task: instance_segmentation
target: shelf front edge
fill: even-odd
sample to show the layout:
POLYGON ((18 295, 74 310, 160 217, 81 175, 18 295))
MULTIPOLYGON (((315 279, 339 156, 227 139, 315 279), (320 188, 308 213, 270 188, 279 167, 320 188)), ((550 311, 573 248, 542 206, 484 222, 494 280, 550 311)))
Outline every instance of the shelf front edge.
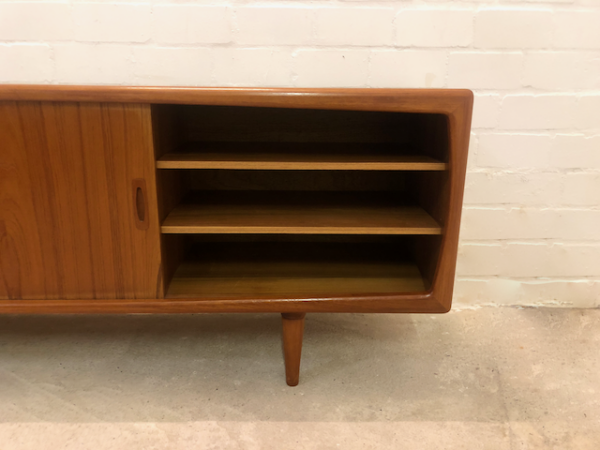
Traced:
POLYGON ((410 227, 396 228, 388 228, 366 227, 361 228, 343 227, 291 227, 287 228, 277 227, 241 227, 219 226, 175 226, 163 225, 160 230, 164 234, 271 234, 316 235, 441 235, 442 231, 441 227, 415 228, 410 227))

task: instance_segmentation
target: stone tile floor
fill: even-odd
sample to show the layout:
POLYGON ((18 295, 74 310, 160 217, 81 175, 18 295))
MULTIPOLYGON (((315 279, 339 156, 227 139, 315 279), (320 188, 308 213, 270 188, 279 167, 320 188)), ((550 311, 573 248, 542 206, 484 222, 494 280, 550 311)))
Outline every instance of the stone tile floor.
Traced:
POLYGON ((437 315, 308 314, 300 385, 294 388, 285 386, 280 339, 279 315, 65 316, 0 316, 0 449, 262 449, 513 449, 600 449, 600 310, 485 308, 437 315))

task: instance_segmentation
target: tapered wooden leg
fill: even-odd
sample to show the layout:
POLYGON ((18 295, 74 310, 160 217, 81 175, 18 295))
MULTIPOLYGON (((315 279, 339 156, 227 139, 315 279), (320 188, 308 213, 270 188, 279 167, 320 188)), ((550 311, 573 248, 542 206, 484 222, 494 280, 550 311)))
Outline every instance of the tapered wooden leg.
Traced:
POLYGON ((285 363, 286 381, 289 386, 296 386, 299 381, 299 375, 303 337, 305 313, 282 313, 283 337, 283 346, 285 363))

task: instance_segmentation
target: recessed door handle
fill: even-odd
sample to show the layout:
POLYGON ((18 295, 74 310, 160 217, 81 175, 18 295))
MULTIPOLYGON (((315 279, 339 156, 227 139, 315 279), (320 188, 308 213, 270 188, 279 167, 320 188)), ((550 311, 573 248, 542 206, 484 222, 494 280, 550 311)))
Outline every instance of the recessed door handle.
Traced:
POLYGON ((149 226, 148 213, 146 189, 146 183, 144 179, 135 179, 133 182, 133 193, 134 215, 136 227, 141 230, 147 230, 149 226))

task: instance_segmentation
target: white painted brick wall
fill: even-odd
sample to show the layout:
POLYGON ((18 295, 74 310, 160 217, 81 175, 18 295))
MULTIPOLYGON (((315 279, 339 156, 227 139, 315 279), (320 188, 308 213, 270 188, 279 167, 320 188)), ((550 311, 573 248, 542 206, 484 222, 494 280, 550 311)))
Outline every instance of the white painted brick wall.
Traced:
POLYGON ((588 136, 584 134, 577 134, 565 135, 561 134, 556 136, 553 140, 553 144, 550 153, 550 166, 560 169, 572 169, 577 170, 582 168, 589 169, 600 169, 600 135, 592 136, 588 136))
POLYGON ((551 43, 553 27, 553 14, 551 10, 541 9, 531 10, 519 8, 503 8, 501 9, 487 9, 478 12, 475 21, 475 34, 474 43, 475 47, 487 49, 493 48, 502 49, 510 49, 547 48, 551 43))
POLYGON ((576 119, 577 113, 577 94, 528 94, 508 94, 504 97, 499 118, 498 128, 508 130, 547 130, 545 131, 572 129, 580 126, 576 119))
POLYGON ((234 48, 224 47, 213 49, 215 61, 214 77, 223 85, 234 86, 258 87, 263 86, 286 86, 291 78, 292 70, 291 65, 292 57, 289 52, 266 48, 234 48))
POLYGON ((71 6, 66 3, 59 3, 12 2, 8 3, 0 3, 0 41, 26 41, 42 43, 47 40, 56 41, 73 39, 74 35, 73 22, 71 18, 71 6))
POLYGON ((367 84, 370 51, 363 49, 350 49, 346 50, 338 49, 333 50, 319 49, 303 49, 295 52, 293 56, 292 69, 295 74, 295 80, 299 85, 309 87, 349 87, 367 84))
POLYGON ((307 45, 314 44, 313 28, 315 11, 309 7, 286 5, 280 6, 276 3, 257 6, 240 6, 235 9, 235 15, 237 30, 235 37, 235 42, 242 45, 307 45))
POLYGON ((542 90, 587 89, 593 90, 600 87, 600 53, 569 51, 546 51, 542 52, 529 52, 525 58, 525 63, 523 73, 523 86, 542 90))
POLYGON ((593 95, 583 95, 578 98, 575 128, 582 129, 596 130, 600 129, 600 93, 596 93, 593 95))
POLYGON ((220 0, 134 0, 129 2, 65 0, 16 1, 0 0, 0 83, 43 83, 140 85, 357 87, 470 88, 476 92, 455 298, 457 307, 484 304, 515 305, 600 306, 600 0, 400 0, 396 1, 220 0))
POLYGON ((65 83, 111 84, 117 83, 124 78, 133 76, 133 49, 127 46, 112 44, 74 43, 62 43, 54 46, 55 76, 65 83))
POLYGON ((0 46, 0 82, 14 82, 17 80, 22 83, 51 83, 54 79, 54 65, 52 48, 46 44, 29 44, 25 43, 15 44, 6 44, 2 43, 0 46))
POLYGON ((214 6, 187 4, 175 4, 169 5, 159 4, 152 9, 152 31, 154 39, 163 44, 180 44, 195 45, 217 43, 229 43, 232 38, 231 10, 226 6, 214 6))
POLYGON ((600 239, 600 210, 576 209, 572 206, 566 207, 516 207, 512 206, 502 207, 478 207, 468 206, 464 210, 462 237, 467 240, 523 240, 544 239, 576 241, 588 240, 592 241, 600 239))
POLYGON ((597 262, 600 249, 600 244, 558 243, 534 242, 510 242, 495 244, 465 243, 461 248, 461 257, 459 261, 459 270, 461 274, 468 276, 504 276, 518 278, 545 277, 600 277, 600 266, 597 262))
POLYGON ((315 43, 322 45, 339 45, 343 46, 352 45, 381 46, 392 45, 394 8, 362 7, 348 8, 342 5, 338 7, 323 7, 315 10, 315 43))
POLYGON ((598 5, 590 2, 590 6, 594 5, 597 11, 561 11, 561 13, 556 15, 556 27, 553 44, 557 48, 582 49, 600 49, 600 19, 600 11, 597 10, 598 5))
POLYGON ((149 41, 151 33, 151 6, 146 4, 104 3, 83 3, 75 2, 73 6, 73 37, 75 41, 90 42, 102 42, 139 43, 149 41))
POLYGON ((396 38, 395 43, 399 46, 442 47, 465 47, 472 43, 473 35, 473 29, 472 25, 474 14, 473 10, 457 10, 407 9, 399 12, 396 18, 396 38))
POLYGON ((145 46, 133 47, 134 76, 140 84, 150 85, 155 84, 167 84, 170 79, 177 78, 183 85, 197 86, 210 85, 212 81, 213 59, 212 49, 190 47, 178 48, 145 46))
POLYGON ((485 91, 481 92, 475 91, 475 96, 473 108, 472 129, 496 128, 498 121, 500 111, 500 107, 503 96, 496 93, 490 93, 485 91))
POLYGON ((523 54, 515 52, 507 52, 503 53, 497 52, 454 52, 450 55, 448 67, 448 87, 453 88, 488 89, 518 89, 521 85, 523 54))
POLYGON ((478 151, 476 161, 477 166, 482 167, 486 167, 503 168, 508 170, 512 170, 522 168, 532 168, 549 169, 550 149, 553 140, 550 136, 543 134, 495 134, 480 134, 478 137, 478 151))
POLYGON ((409 88, 429 87, 434 88, 444 87, 445 83, 448 52, 444 50, 407 50, 388 49, 384 50, 373 50, 370 55, 370 72, 369 85, 374 88, 395 87, 399 85, 409 88))

